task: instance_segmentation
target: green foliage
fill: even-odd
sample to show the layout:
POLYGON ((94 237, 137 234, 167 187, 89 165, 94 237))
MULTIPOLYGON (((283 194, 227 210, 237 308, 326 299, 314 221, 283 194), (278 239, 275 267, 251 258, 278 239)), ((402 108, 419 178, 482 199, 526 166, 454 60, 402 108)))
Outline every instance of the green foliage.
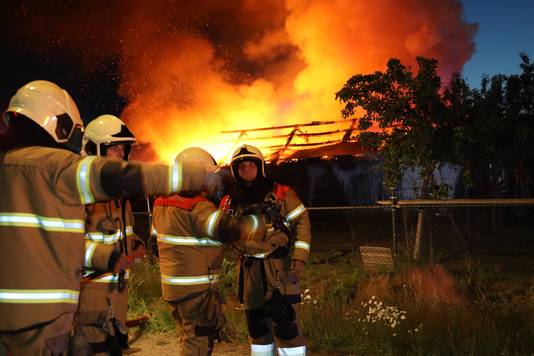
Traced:
MULTIPOLYGON (((300 307, 300 316, 310 349, 332 355, 530 355, 534 349, 534 306, 530 303, 513 303, 505 292, 513 286, 515 294, 524 295, 523 300, 531 300, 531 275, 527 274, 512 280, 493 270, 491 265, 485 264, 479 260, 468 260, 462 265, 450 270, 461 296, 456 302, 448 303, 422 298, 408 276, 410 271, 416 268, 425 270, 423 266, 409 266, 391 273, 371 273, 363 271, 356 259, 345 257, 335 263, 314 265, 310 264, 304 272, 301 285, 303 301, 300 307), (390 326, 395 319, 395 327, 390 326)), ((142 314, 151 316, 148 331, 159 333, 175 333, 175 325, 167 305, 158 297, 160 291, 157 265, 145 263, 136 266, 132 272, 129 301, 131 318, 142 314)), ((247 330, 244 311, 239 307, 234 293, 229 293, 225 313, 234 335, 234 342, 247 343, 247 330)), ((222 267, 228 275, 228 288, 235 273, 235 263, 227 260, 222 267)))
POLYGON ((336 98, 346 104, 341 114, 346 118, 353 116, 357 108, 362 108, 365 112, 359 120, 359 127, 364 133, 360 135, 363 145, 374 149, 380 148, 383 152, 385 183, 387 187, 396 187, 405 168, 409 166, 421 166, 424 182, 422 195, 427 196, 431 184, 430 177, 436 163, 443 155, 442 151, 445 146, 440 142, 448 137, 440 134, 448 115, 445 104, 440 93, 441 81, 437 73, 437 60, 417 57, 418 70, 415 74, 396 59, 392 59, 388 62, 386 71, 365 75, 357 75, 350 78, 341 90, 336 93, 336 98))
POLYGON ((479 182, 482 195, 497 196, 497 187, 505 171, 510 176, 516 175, 515 181, 522 195, 527 195, 528 177, 534 166, 534 65, 526 53, 521 53, 520 74, 511 76, 499 75, 483 78, 480 91, 471 89, 459 74, 454 74, 444 88, 437 73, 437 60, 417 57, 418 68, 416 72, 392 58, 387 64, 387 69, 370 74, 358 74, 349 79, 336 94, 336 99, 343 103, 342 116, 348 119, 363 110, 363 114, 359 119, 359 139, 364 147, 381 151, 384 161, 384 172, 386 188, 396 187, 405 168, 409 166, 420 166, 423 182, 422 197, 427 198, 433 195, 432 173, 438 162, 449 162, 463 164, 466 186, 473 186, 475 182, 479 182))
POLYGON ((133 318, 145 315, 150 317, 147 328, 150 331, 161 333, 175 332, 176 325, 171 315, 170 308, 167 303, 161 299, 160 271, 158 263, 152 263, 146 262, 136 264, 130 271, 130 278, 128 284, 128 295, 129 317, 133 318))

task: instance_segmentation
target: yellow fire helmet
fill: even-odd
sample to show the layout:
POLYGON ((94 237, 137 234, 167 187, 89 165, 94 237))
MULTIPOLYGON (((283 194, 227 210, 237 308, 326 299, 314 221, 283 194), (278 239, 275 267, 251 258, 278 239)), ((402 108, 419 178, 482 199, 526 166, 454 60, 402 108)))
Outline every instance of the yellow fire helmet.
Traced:
POLYGON ((136 138, 121 119, 113 115, 101 115, 89 123, 86 128, 82 142, 82 155, 92 155, 105 156, 107 148, 115 145, 124 144, 125 146, 125 155, 124 159, 128 159, 131 150, 131 146, 136 143, 136 138))
POLYGON ((257 147, 250 145, 245 144, 241 146, 233 153, 231 163, 231 172, 234 179, 238 179, 237 167, 238 163, 244 161, 251 161, 255 162, 258 166, 258 171, 260 171, 262 176, 265 177, 265 160, 263 155, 257 147))
POLYGON ((51 82, 44 80, 36 80, 28 83, 21 87, 11 99, 8 108, 3 114, 4 124, 9 125, 9 121, 17 116, 12 114, 20 114, 35 122, 45 130, 53 139, 56 143, 66 143, 77 133, 80 137, 83 130, 83 122, 81 118, 76 104, 68 92, 57 85, 51 82))

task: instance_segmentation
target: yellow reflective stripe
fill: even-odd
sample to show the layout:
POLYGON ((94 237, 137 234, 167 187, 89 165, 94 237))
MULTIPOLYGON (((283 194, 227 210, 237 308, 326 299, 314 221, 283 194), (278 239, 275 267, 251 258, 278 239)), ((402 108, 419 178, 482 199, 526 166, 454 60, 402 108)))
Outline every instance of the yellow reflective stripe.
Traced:
MULTIPOLYGON (((119 275, 117 274, 109 273, 105 273, 95 278, 90 280, 91 282, 102 283, 118 283, 119 275)), ((125 270, 125 279, 129 279, 129 270, 125 270)))
POLYGON ((164 275, 161 276, 161 280, 163 284, 172 285, 178 285, 182 286, 195 285, 215 283, 218 282, 219 276, 217 273, 212 275, 190 276, 180 276, 180 277, 164 275))
POLYGON ((221 212, 218 210, 210 214, 210 215, 206 223, 206 231, 208 236, 210 237, 214 237, 214 233, 217 221, 219 217, 221 212))
POLYGON ((85 267, 92 267, 92 258, 96 248, 98 245, 97 243, 86 241, 85 246, 85 254, 84 263, 85 267))
POLYGON ((274 352, 275 344, 273 343, 266 345, 251 344, 251 356, 274 356, 275 354, 274 352))
POLYGON ((90 182, 91 165, 93 161, 98 157, 95 156, 89 156, 79 161, 77 168, 76 180, 78 190, 82 204, 87 204, 95 202, 95 199, 91 191, 90 182))
POLYGON ((310 244, 304 241, 296 241, 295 244, 295 248, 297 248, 305 250, 309 252, 310 250, 310 244))
POLYGON ((42 289, 44 290, 36 289, 32 290, 18 289, 0 289, 0 303, 21 303, 25 304, 48 303, 64 303, 77 304, 79 297, 79 291, 72 290, 50 289, 42 289))
POLYGON ((278 348, 278 355, 281 356, 305 356, 306 354, 306 347, 304 346, 300 346, 296 347, 278 348))
POLYGON ((220 242, 204 237, 199 238, 190 236, 176 236, 170 235, 158 234, 157 241, 164 243, 175 245, 196 246, 219 246, 223 245, 220 242))
POLYGON ((30 227, 40 228, 47 231, 70 232, 83 233, 85 230, 85 223, 83 220, 75 219, 69 219, 51 218, 40 216, 35 214, 17 213, 0 213, 0 226, 30 227))
POLYGON ((174 166, 169 166, 169 183, 168 187, 169 189, 169 193, 172 193, 181 191, 182 185, 182 166, 181 162, 175 162, 174 166))
POLYGON ((134 234, 133 227, 131 226, 126 226, 125 231, 126 229, 126 235, 129 236, 133 235, 134 234))
POLYGON ((105 244, 113 244, 119 240, 120 236, 121 235, 113 234, 104 234, 100 232, 87 232, 84 239, 105 244))
MULTIPOLYGON (((122 233, 119 229, 115 234, 104 234, 101 232, 87 232, 84 239, 105 244, 113 244, 120 240, 122 233)), ((132 226, 127 226, 126 229, 126 236, 130 236, 134 234, 132 226)))
POLYGON ((288 214, 287 214, 286 218, 289 222, 290 221, 298 217, 299 216, 306 210, 303 204, 300 205, 288 214))

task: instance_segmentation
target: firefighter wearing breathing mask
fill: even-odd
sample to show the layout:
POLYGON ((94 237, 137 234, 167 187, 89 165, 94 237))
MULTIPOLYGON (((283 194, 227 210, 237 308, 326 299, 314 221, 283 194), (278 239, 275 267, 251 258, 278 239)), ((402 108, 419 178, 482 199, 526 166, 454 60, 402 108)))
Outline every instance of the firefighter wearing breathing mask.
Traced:
POLYGON ((0 282, 0 354, 23 355, 66 355, 75 315, 78 307, 81 273, 85 251, 86 205, 117 198, 150 194, 168 194, 185 190, 201 189, 206 176, 205 167, 186 162, 169 166, 161 164, 150 165, 94 156, 82 157, 76 153, 80 148, 83 126, 76 104, 67 92, 52 82, 40 80, 27 83, 16 92, 2 118, 7 128, 0 139, 0 282))
MULTIPOLYGON (((94 355, 120 355, 123 349, 128 348, 126 323, 127 305, 127 288, 128 270, 114 271, 112 269, 121 255, 129 257, 129 261, 133 262, 135 255, 142 257, 144 250, 142 242, 133 232, 133 215, 129 201, 122 199, 116 199, 98 203, 87 206, 88 213, 83 274, 78 321, 94 355)), ((82 156, 103 156, 127 161, 136 139, 121 119, 112 115, 101 115, 87 125, 82 142, 82 156)))
POLYGON ((272 245, 268 253, 255 253, 245 250, 241 254, 239 266, 239 298, 245 309, 252 355, 275 355, 275 340, 279 355, 306 355, 305 341, 298 318, 298 306, 301 300, 298 275, 303 269, 308 258, 311 240, 310 223, 307 211, 295 192, 287 186, 281 185, 266 177, 264 157, 259 149, 250 145, 243 145, 234 152, 231 163, 231 170, 235 183, 228 196, 223 198, 221 205, 222 211, 229 211, 235 215, 260 214, 271 231, 267 240, 272 245))
POLYGON ((153 215, 153 233, 157 234, 163 299, 169 303, 172 309, 172 313, 181 334, 179 355, 211 355, 215 339, 224 337, 224 317, 222 313, 222 297, 217 287, 219 276, 219 270, 222 260, 222 243, 244 245, 250 242, 256 246, 263 241, 266 231, 265 227, 261 225, 258 217, 253 215, 238 220, 223 213, 209 200, 221 187, 221 179, 217 173, 218 169, 216 162, 208 152, 200 148, 192 147, 181 152, 176 158, 176 162, 197 162, 203 164, 212 174, 204 188, 166 197, 155 200, 153 215))

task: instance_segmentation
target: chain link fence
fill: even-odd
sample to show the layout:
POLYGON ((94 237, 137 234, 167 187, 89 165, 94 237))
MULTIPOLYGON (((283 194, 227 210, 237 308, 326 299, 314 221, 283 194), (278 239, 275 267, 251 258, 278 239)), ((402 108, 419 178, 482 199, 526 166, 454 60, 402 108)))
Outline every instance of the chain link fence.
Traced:
POLYGON ((434 202, 426 205, 421 203, 405 201, 400 204, 391 204, 378 206, 326 207, 309 207, 313 237, 313 251, 324 260, 324 256, 332 256, 352 253, 367 267, 390 267, 394 264, 400 265, 414 262, 441 263, 459 261, 467 259, 482 259, 490 263, 492 259, 497 263, 501 260, 508 260, 507 265, 515 262, 513 257, 527 255, 534 250, 534 201, 530 199, 516 199, 507 201, 481 200, 458 201, 434 202))
MULTIPOLYGON (((401 201, 393 205, 388 200, 379 205, 344 206, 340 207, 308 207, 312 228, 312 263, 316 264, 334 261, 350 253, 366 267, 391 267, 413 262, 432 263, 443 263, 475 258, 482 258, 491 264, 491 260, 508 259, 513 264, 513 255, 519 256, 534 251, 534 199, 510 199, 506 200, 459 200, 435 201, 425 204, 420 201, 401 201)), ((150 212, 146 201, 138 201, 134 205, 135 224, 134 229, 139 236, 148 241, 150 221, 150 212)), ((155 247, 148 245, 148 250, 155 247)))

